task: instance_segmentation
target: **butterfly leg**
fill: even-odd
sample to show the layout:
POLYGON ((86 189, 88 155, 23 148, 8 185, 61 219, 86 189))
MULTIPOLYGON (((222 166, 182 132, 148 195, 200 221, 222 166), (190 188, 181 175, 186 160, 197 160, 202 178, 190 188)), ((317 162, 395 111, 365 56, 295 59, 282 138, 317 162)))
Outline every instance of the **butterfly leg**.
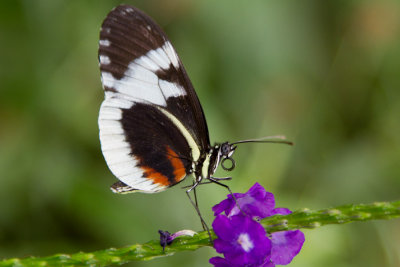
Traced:
MULTIPOLYGON (((235 202, 236 206, 238 207, 242 214, 246 216, 245 212, 242 210, 238 204, 237 200, 235 196, 229 187, 229 186, 226 185, 218 181, 225 178, 220 178, 209 177, 208 180, 212 181, 211 182, 226 188, 229 192, 235 202)), ((226 177, 226 178, 230 178, 231 177, 226 177)), ((226 179, 229 180, 231 179, 226 179)))
MULTIPOLYGON (((203 185, 207 184, 214 183, 214 182, 207 180, 209 181, 206 181, 203 180, 197 184, 199 185, 203 185)), ((212 177, 213 179, 218 180, 231 180, 232 178, 233 177, 228 177, 218 178, 212 177)), ((193 187, 193 185, 190 185, 182 187, 182 189, 184 189, 193 187)), ((195 189, 194 192, 196 192, 195 189)), ((197 202, 196 203, 197 205, 197 202)))
POLYGON ((195 182, 192 187, 186 191, 186 193, 191 203, 195 209, 199 217, 204 230, 208 232, 209 238, 212 245, 213 243, 213 242, 210 231, 202 216, 197 204, 197 199, 195 191, 195 189, 199 183, 200 182, 195 182), (191 199, 190 193, 193 189, 194 193, 195 199, 195 202, 193 202, 192 197, 191 199))
MULTIPOLYGON (((199 209, 198 199, 197 198, 196 187, 193 188, 193 193, 195 201, 195 206, 199 209)), ((204 231, 208 230, 207 229, 207 225, 205 224, 203 220, 201 220, 202 226, 204 231)), ((194 184, 193 185, 194 187, 194 184)))
POLYGON ((219 177, 221 178, 213 177, 209 177, 217 181, 228 180, 232 180, 232 177, 219 177))

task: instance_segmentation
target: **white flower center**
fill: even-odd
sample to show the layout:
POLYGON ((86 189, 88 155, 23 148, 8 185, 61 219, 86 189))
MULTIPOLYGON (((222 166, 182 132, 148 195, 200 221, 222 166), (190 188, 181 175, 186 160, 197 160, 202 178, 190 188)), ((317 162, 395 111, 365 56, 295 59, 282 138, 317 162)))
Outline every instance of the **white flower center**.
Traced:
POLYGON ((254 246, 247 233, 241 233, 238 238, 237 242, 241 245, 242 249, 246 252, 249 252, 254 246))

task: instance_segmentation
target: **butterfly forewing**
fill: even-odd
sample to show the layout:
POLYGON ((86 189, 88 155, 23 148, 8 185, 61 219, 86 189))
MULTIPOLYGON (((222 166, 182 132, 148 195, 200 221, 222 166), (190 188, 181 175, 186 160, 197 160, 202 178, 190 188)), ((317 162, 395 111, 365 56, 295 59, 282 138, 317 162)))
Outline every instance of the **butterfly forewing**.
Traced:
POLYGON ((203 112, 196 94, 179 58, 165 34, 153 20, 141 11, 131 6, 121 5, 109 13, 102 25, 99 46, 99 58, 102 82, 105 93, 105 99, 101 106, 99 118, 100 138, 103 153, 109 167, 121 182, 118 186, 124 191, 137 190, 150 193, 161 191, 181 181, 192 169, 192 162, 197 161, 201 152, 209 148, 209 140, 207 127, 203 112), (127 188, 121 188, 125 184, 127 188))

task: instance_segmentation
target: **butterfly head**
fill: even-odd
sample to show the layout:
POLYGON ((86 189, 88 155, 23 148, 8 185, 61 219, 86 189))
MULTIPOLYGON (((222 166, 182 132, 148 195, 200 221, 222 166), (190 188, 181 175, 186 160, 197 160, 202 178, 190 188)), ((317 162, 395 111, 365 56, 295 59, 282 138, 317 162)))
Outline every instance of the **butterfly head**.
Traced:
POLYGON ((220 144, 220 146, 218 152, 218 158, 220 158, 222 168, 227 171, 231 171, 236 167, 234 159, 232 157, 233 153, 235 152, 236 146, 227 142, 220 144), (229 161, 230 161, 230 163, 226 162, 229 161))
POLYGON ((232 171, 236 165, 234 160, 232 156, 236 149, 238 144, 247 143, 281 143, 291 145, 293 145, 293 143, 289 141, 288 142, 284 136, 270 136, 257 139, 253 139, 243 140, 231 143, 227 142, 220 144, 215 145, 212 154, 211 158, 213 158, 213 163, 211 166, 211 174, 213 174, 218 166, 220 164, 224 170, 228 171, 232 171))

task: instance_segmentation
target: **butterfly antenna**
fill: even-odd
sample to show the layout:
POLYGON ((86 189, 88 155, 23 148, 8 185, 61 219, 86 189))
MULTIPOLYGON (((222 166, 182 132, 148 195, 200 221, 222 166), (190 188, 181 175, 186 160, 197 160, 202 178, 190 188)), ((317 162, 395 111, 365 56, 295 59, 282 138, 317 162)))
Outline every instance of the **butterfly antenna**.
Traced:
POLYGON ((290 141, 287 140, 285 136, 279 135, 275 136, 269 136, 256 139, 251 139, 243 140, 231 143, 229 144, 234 145, 244 143, 277 143, 290 145, 294 145, 294 143, 290 141))

